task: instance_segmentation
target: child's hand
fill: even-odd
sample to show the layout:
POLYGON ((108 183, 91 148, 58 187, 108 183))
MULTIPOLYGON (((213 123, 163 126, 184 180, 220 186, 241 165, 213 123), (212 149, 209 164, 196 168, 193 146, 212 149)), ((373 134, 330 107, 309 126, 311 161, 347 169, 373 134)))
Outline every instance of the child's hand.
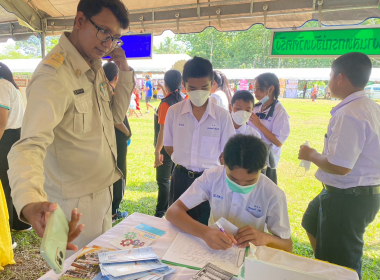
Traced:
POLYGON ((154 169, 155 168, 156 168, 162 165, 163 165, 163 161, 162 156, 160 153, 159 155, 155 155, 154 169))
POLYGON ((234 241, 236 244, 236 242, 235 238, 227 233, 228 236, 227 236, 219 230, 211 228, 209 228, 209 230, 205 233, 205 237, 202 239, 206 242, 209 247, 215 250, 225 250, 231 248, 234 241))
POLYGON ((272 237, 270 234, 259 231, 255 229, 251 226, 246 226, 244 227, 239 229, 238 233, 236 236, 237 243, 239 247, 239 248, 243 248, 249 246, 249 242, 255 245, 256 246, 263 246, 268 244, 271 243, 271 239, 272 237))
POLYGON ((254 113, 252 113, 250 119, 249 119, 254 126, 256 127, 260 127, 261 123, 261 122, 258 116, 254 113))

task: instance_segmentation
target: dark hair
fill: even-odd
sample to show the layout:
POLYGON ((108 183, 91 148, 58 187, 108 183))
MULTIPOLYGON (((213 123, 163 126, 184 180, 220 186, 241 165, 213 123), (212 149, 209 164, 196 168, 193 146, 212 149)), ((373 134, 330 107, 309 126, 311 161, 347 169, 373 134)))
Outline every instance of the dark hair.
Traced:
POLYGON ((110 62, 108 62, 104 64, 103 67, 105 74, 108 80, 108 81, 112 82, 118 74, 119 70, 118 66, 114 63, 110 62))
POLYGON ((356 52, 352 52, 343 55, 334 60, 332 64, 332 68, 335 77, 340 73, 346 76, 351 83, 355 87, 361 87, 359 88, 365 87, 369 80, 371 73, 372 67, 372 63, 369 57, 362 53, 356 52))
POLYGON ((15 82, 13 76, 13 75, 10 69, 4 64, 0 62, 0 78, 7 80, 14 85, 16 89, 20 89, 19 88, 15 82))
POLYGON ((254 97, 252 93, 247 90, 239 90, 241 91, 237 91, 233 96, 231 100, 231 106, 238 100, 243 100, 245 102, 251 102, 254 106, 254 97))
POLYGON ((100 13, 103 8, 107 8, 111 10, 119 22, 122 29, 127 29, 129 25, 128 11, 122 1, 118 0, 80 0, 80 1, 77 7, 77 12, 81 11, 88 19, 100 13))
POLYGON ((231 103, 231 100, 232 96, 229 87, 229 82, 227 78, 223 72, 216 70, 212 73, 214 73, 214 80, 217 84, 219 89, 221 89, 226 95, 229 103, 231 103))
POLYGON ((164 78, 165 85, 168 87, 171 92, 178 90, 181 88, 181 84, 182 80, 181 74, 179 71, 172 69, 173 70, 169 70, 165 73, 164 78))
POLYGON ((253 173, 258 172, 263 169, 266 163, 267 155, 267 148, 265 144, 258 138, 251 135, 237 134, 230 138, 225 146, 223 155, 225 164, 230 170, 237 168, 241 168, 245 169, 249 174, 253 173))
POLYGON ((213 82, 214 75, 213 72, 213 67, 210 61, 206 59, 200 57, 194 56, 195 57, 191 59, 186 62, 184 66, 183 73, 183 81, 186 82, 190 78, 200 78, 209 77, 211 82, 213 82))
POLYGON ((147 75, 144 77, 147 78, 149 80, 151 78, 149 77, 151 76, 147 75))
POLYGON ((278 78, 275 74, 271 73, 267 72, 269 73, 264 73, 257 76, 255 79, 259 84, 260 88, 264 88, 267 89, 272 86, 274 86, 273 97, 274 95, 275 99, 279 99, 278 98, 280 91, 279 79, 278 78))

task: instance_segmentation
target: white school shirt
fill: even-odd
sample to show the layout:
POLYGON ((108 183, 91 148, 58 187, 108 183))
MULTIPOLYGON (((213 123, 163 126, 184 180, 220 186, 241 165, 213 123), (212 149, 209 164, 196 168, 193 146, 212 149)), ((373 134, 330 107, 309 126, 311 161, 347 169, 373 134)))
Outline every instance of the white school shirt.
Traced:
MULTIPOLYGON (((281 104, 279 100, 275 106, 273 116, 268 118, 268 120, 260 119, 261 123, 270 131, 271 131, 282 144, 284 144, 288 137, 290 133, 289 116, 286 111, 282 104, 281 104)), ((263 141, 265 143, 271 148, 274 159, 275 165, 269 167, 273 169, 277 168, 281 153, 281 147, 276 146, 269 140, 264 136, 264 134, 249 121, 248 124, 250 126, 257 129, 260 134, 263 141)), ((260 113, 261 111, 262 105, 253 108, 253 113, 260 113)), ((264 113, 268 114, 270 107, 263 112, 264 113)))
POLYGON ((172 146, 174 151, 171 157, 173 161, 189 170, 199 172, 212 167, 220 165, 219 158, 224 149, 225 145, 231 136, 235 134, 235 130, 229 112, 221 108, 213 102, 209 101, 205 112, 199 123, 193 114, 190 100, 185 100, 170 107, 167 113, 164 129, 164 146, 172 146))
POLYGON ((327 155, 327 160, 332 164, 351 169, 347 175, 336 175, 327 173, 320 169, 315 173, 316 178, 323 183, 338 188, 344 189, 359 186, 368 186, 380 184, 380 106, 366 95, 364 91, 359 91, 348 96, 335 107, 331 110, 331 117, 325 137, 323 155, 327 155))
POLYGON ((5 129, 16 129, 21 128, 24 115, 25 109, 24 103, 20 91, 11 83, 8 80, 0 78, 0 107, 4 108, 9 110, 7 124, 5 129))
POLYGON ((258 230, 264 232, 266 228, 271 233, 283 239, 290 239, 291 233, 285 193, 275 184, 269 179, 265 175, 261 174, 255 188, 249 194, 242 194, 231 191, 225 181, 226 175, 224 166, 219 166, 207 170, 198 178, 194 182, 179 199, 185 204, 187 208, 191 209, 205 201, 209 201, 211 209, 208 225, 210 226, 223 217, 239 228, 249 225, 258 230))
POLYGON ((261 135, 258 130, 252 127, 247 125, 248 124, 243 124, 241 127, 235 130, 236 132, 236 134, 251 135, 252 135, 260 139, 261 139, 261 135))
POLYGON ((229 111, 229 104, 228 99, 226 95, 227 94, 220 90, 219 90, 214 93, 210 95, 209 99, 214 102, 220 107, 228 111, 229 111))

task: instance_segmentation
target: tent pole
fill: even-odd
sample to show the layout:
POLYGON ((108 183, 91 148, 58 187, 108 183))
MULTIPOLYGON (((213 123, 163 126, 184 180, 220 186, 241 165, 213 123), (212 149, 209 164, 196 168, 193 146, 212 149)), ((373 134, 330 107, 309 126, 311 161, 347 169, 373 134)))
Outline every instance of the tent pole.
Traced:
POLYGON ((40 34, 41 40, 41 55, 43 59, 46 55, 46 34, 45 32, 41 32, 40 34))

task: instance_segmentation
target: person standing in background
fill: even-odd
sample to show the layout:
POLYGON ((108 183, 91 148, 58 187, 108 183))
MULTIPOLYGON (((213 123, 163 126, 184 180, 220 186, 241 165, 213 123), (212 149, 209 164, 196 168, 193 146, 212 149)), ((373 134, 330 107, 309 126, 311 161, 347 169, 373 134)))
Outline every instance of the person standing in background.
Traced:
MULTIPOLYGON (((114 124, 115 128, 116 143, 117 149, 117 166, 123 174, 123 178, 120 179, 113 184, 112 216, 112 221, 114 222, 118 219, 122 219, 128 216, 128 212, 120 212, 119 209, 121 201, 124 195, 126 182, 127 170, 127 163, 126 159, 127 155, 127 142, 131 136, 131 132, 128 120, 126 115, 122 123, 118 124, 114 124)), ((109 62, 105 64, 104 63, 103 68, 106 76, 113 91, 114 92, 119 79, 119 70, 116 64, 111 62, 109 62)))
POLYGON ((171 158, 165 150, 163 145, 164 133, 164 129, 167 111, 168 111, 169 107, 183 100, 183 99, 180 93, 181 89, 182 77, 180 72, 176 70, 170 70, 165 73, 164 78, 165 84, 164 88, 160 83, 159 86, 163 88, 164 96, 154 117, 155 137, 154 141, 155 149, 155 161, 154 166, 156 169, 156 179, 158 187, 158 195, 155 216, 160 218, 164 216, 168 208, 169 191, 171 174, 174 168, 174 164, 171 158))
POLYGON ((258 130, 261 134, 261 138, 268 146, 270 150, 268 154, 272 153, 274 160, 273 165, 269 165, 263 172, 269 178, 277 185, 277 174, 276 170, 279 160, 280 160, 281 148, 287 139, 290 133, 289 117, 285 109, 278 99, 280 88, 279 81, 276 75, 272 73, 264 73, 256 77, 253 88, 255 96, 260 102, 255 105, 253 110, 253 114, 251 115, 249 124, 258 130))
MULTIPOLYGON (((25 109, 22 97, 18 87, 13 78, 12 72, 10 70, 5 64, 0 63, 0 178, 7 204, 9 216, 9 226, 11 230, 20 231, 30 230, 31 226, 19 220, 13 202, 11 195, 11 189, 7 172, 9 168, 8 163, 7 156, 13 144, 17 142, 20 139, 21 129, 25 109)), ((12 240, 15 248, 16 243, 12 240)))
POLYGON ((307 83, 306 83, 303 89, 303 99, 305 99, 305 97, 307 89, 307 83))
POLYGON ((231 97, 232 99, 231 93, 229 89, 229 83, 227 78, 221 71, 215 70, 214 71, 214 79, 213 84, 211 90, 210 101, 216 104, 226 110, 229 111, 229 106, 231 103, 231 97))
POLYGON ((145 97, 147 112, 145 113, 149 113, 149 107, 153 109, 155 112, 155 108, 150 104, 149 103, 151 100, 153 94, 153 90, 151 81, 150 80, 150 76, 148 75, 146 75, 145 80, 145 82, 146 80, 144 89, 145 93, 145 97))
POLYGON ((318 86, 319 85, 315 84, 312 90, 312 102, 316 101, 315 100, 316 97, 317 99, 318 90, 318 86))

